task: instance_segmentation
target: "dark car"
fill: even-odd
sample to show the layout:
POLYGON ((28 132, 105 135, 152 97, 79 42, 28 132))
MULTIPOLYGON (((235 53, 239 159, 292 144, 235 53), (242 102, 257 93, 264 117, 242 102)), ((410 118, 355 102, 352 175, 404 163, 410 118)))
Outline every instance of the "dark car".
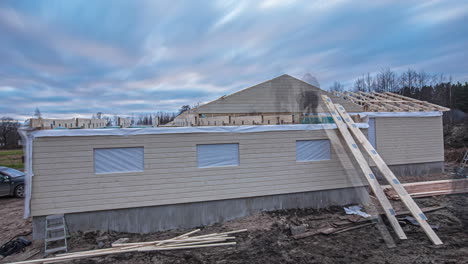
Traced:
POLYGON ((0 167, 0 196, 15 196, 20 198, 24 197, 25 191, 24 183, 25 179, 25 174, 22 172, 11 168, 5 167, 0 167))

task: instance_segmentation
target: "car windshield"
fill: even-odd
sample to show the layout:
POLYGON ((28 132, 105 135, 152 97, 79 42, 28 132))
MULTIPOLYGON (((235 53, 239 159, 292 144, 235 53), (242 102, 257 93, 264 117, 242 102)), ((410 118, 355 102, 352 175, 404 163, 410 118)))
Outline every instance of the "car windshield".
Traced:
POLYGON ((7 175, 13 177, 17 177, 22 176, 25 174, 22 172, 14 169, 8 168, 5 169, 0 171, 3 173, 7 175))

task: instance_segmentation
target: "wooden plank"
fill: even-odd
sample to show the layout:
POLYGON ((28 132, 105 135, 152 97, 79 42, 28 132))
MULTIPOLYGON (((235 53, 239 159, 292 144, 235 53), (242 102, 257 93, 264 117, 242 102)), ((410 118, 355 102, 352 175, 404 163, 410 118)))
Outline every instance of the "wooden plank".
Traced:
POLYGON ((377 93, 378 92, 371 92, 370 94, 375 97, 380 99, 380 100, 389 102, 398 106, 398 107, 405 108, 409 111, 417 111, 417 112, 426 110, 423 108, 425 107, 421 107, 421 105, 408 104, 408 101, 392 98, 386 95, 377 93))
POLYGON ((375 105, 379 105, 381 104, 385 106, 383 107, 387 107, 387 110, 392 111, 398 111, 400 112, 405 111, 405 110, 399 107, 378 99, 378 97, 372 95, 367 93, 361 92, 359 92, 360 95, 364 97, 368 98, 368 101, 375 105), (391 109, 388 109, 389 108, 391 109))
POLYGON ((405 205, 412 213, 414 217, 418 222, 431 240, 435 245, 439 245, 443 244, 440 239, 427 222, 427 218, 402 185, 378 153, 373 147, 363 133, 359 130, 350 116, 348 115, 343 106, 337 104, 335 106, 339 114, 353 134, 363 146, 371 158, 375 163, 377 167, 382 173, 386 179, 396 191, 405 205))
POLYGON ((378 104, 373 104, 375 103, 370 102, 369 98, 366 97, 361 95, 362 94, 354 93, 349 91, 345 91, 346 95, 347 96, 351 98, 355 98, 355 100, 359 102, 360 105, 364 105, 365 107, 369 108, 368 110, 382 111, 386 111, 386 109, 382 106, 378 104))
POLYGON ((347 128, 347 125, 345 124, 335 108, 330 98, 322 94, 322 97, 331 114, 333 119, 346 142, 348 147, 351 151, 369 184, 373 192, 376 196, 380 204, 384 210, 387 217, 393 228, 400 239, 408 239, 395 216, 395 211, 392 207, 389 201, 381 188, 375 176, 369 166, 367 162, 347 128))
POLYGON ((396 98, 405 100, 410 101, 432 107, 438 110, 439 111, 450 111, 450 109, 436 104, 430 103, 426 101, 423 101, 408 97, 393 93, 387 92, 384 93, 395 98, 396 98))
MULTIPOLYGON (((453 180, 443 180, 422 182, 406 183, 402 185, 412 197, 421 197, 437 195, 455 194, 468 192, 468 179, 455 179, 453 180)), ((398 195, 394 189, 388 185, 382 187, 387 196, 391 198, 399 199, 398 195)))

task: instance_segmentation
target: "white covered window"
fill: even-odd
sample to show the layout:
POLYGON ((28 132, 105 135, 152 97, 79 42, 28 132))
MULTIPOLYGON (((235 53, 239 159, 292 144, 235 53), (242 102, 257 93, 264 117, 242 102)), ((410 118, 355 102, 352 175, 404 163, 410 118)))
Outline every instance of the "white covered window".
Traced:
POLYGON ((112 173, 135 172, 144 171, 144 147, 132 147, 130 148, 116 148, 94 149, 94 157, 95 173, 112 173))
POLYGON ((239 144, 202 144, 197 146, 197 162, 199 168, 215 167, 232 166, 239 166, 239 144))
POLYGON ((322 140, 302 140, 296 141, 296 161, 312 161, 331 160, 331 155, 330 142, 327 138, 322 140))

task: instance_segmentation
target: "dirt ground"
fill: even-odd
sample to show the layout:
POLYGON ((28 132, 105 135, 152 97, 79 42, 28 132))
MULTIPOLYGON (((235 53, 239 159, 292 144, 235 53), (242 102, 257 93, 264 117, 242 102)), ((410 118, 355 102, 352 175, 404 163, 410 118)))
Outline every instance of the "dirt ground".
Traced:
MULTIPOLYGON (((333 235, 318 235, 296 240, 291 236, 290 226, 308 225, 308 231, 329 226, 333 222, 341 221, 346 216, 342 207, 333 207, 319 210, 307 209, 282 210, 257 214, 221 224, 202 227, 200 234, 228 231, 246 228, 247 232, 235 234, 237 245, 232 246, 172 251, 140 253, 130 253, 75 260, 71 263, 112 263, 116 264, 133 263, 334 263, 468 263, 468 193, 415 199, 420 207, 447 206, 442 209, 427 213, 430 224, 440 226, 436 232, 444 243, 442 246, 434 246, 419 227, 407 224, 403 228, 409 240, 398 240, 387 225, 397 244, 396 248, 388 249, 376 227, 372 225, 342 233, 333 235)), ((72 252, 98 248, 98 242, 102 241, 106 247, 119 238, 127 237, 131 242, 150 241, 171 238, 191 230, 173 230, 143 235, 109 232, 97 232, 73 233, 69 241, 69 247, 72 252)), ((21 220, 22 212, 22 200, 11 198, 0 198, 0 243, 8 241, 13 236, 30 231, 30 221, 21 220)), ((42 242, 35 241, 25 252, 5 258, 0 263, 6 263, 17 260, 21 260, 35 251, 44 249, 42 242)), ((429 180, 452 178, 457 178, 449 169, 446 174, 429 180)), ((395 202, 395 209, 404 208, 399 202, 395 202)), ((42 258, 42 252, 30 258, 42 258)))

